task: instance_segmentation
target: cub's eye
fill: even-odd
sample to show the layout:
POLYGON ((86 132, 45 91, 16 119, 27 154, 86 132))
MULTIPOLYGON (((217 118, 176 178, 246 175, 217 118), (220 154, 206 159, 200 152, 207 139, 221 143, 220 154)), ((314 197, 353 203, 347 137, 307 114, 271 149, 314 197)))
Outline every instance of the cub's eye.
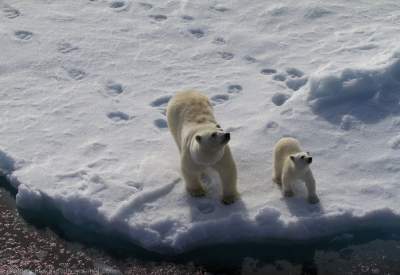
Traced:
POLYGON ((215 131, 214 133, 212 133, 211 137, 214 138, 218 135, 217 134, 215 131))
POLYGON ((304 156, 301 156, 301 159, 304 159, 304 156))

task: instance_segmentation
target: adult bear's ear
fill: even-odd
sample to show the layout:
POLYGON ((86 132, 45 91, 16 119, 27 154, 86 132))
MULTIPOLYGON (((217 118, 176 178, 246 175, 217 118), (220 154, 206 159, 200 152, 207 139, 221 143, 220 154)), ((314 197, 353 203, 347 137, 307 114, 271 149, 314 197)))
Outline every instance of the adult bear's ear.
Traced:
POLYGON ((295 161, 295 157, 292 155, 290 155, 290 159, 294 162, 295 161))
POLYGON ((195 138, 198 143, 202 142, 201 141, 201 136, 200 135, 196 135, 195 138))

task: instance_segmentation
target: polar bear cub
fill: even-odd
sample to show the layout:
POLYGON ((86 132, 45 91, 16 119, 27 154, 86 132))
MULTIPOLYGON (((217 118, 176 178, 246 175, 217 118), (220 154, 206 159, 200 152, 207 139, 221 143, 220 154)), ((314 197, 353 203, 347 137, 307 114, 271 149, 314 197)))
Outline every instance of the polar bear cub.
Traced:
POLYGON ((300 148, 299 142, 294 138, 281 138, 276 144, 274 148, 274 164, 273 181, 282 186, 284 196, 288 197, 293 196, 292 185, 295 181, 299 179, 304 181, 308 192, 308 202, 314 204, 319 202, 319 199, 316 193, 315 181, 313 175, 309 166, 312 162, 312 158, 308 152, 303 152, 300 148))
POLYGON ((237 187, 237 172, 235 163, 228 144, 230 137, 230 133, 224 132, 216 122, 211 104, 206 96, 196 91, 184 91, 176 94, 169 102, 167 108, 167 114, 168 126, 173 137, 179 149, 181 158, 181 171, 186 184, 187 191, 193 196, 205 196, 205 191, 200 180, 202 173, 209 167, 214 168, 220 175, 222 186, 222 202, 226 204, 233 203, 238 196, 237 187))

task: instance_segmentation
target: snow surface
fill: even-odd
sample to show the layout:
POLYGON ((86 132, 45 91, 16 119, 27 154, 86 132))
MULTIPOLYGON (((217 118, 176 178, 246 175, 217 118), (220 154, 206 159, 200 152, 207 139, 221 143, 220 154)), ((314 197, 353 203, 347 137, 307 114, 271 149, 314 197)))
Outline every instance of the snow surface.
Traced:
POLYGON ((0 4, 0 107, 2 111, 0 129, 0 169, 18 189, 17 201, 18 207, 42 211, 42 200, 50 201, 69 220, 80 226, 125 236, 145 248, 163 253, 175 253, 215 243, 276 239, 285 240, 307 240, 351 230, 395 226, 400 224, 400 153, 400 52, 397 48, 400 28, 400 5, 399 1, 278 1, 195 1, 131 1, 127 0, 95 1, 22 1, 2 0, 0 4), (192 198, 186 194, 179 172, 178 151, 168 130, 165 118, 165 105, 175 92, 190 88, 199 89, 207 94, 215 106, 215 113, 222 127, 232 132, 231 147, 238 166, 241 200, 230 206, 220 204, 218 180, 212 172, 205 180, 209 192, 205 198, 192 198), (281 136, 295 136, 314 157, 313 170, 321 203, 313 206, 306 202, 304 185, 299 185, 293 198, 283 199, 280 190, 271 180, 272 150, 274 144, 281 136))

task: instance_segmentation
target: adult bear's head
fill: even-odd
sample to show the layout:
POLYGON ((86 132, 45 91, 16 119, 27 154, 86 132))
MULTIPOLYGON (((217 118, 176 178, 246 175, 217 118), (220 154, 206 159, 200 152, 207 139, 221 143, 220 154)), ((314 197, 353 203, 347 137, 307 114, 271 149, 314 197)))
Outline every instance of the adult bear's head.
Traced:
POLYGON ((198 131, 194 136, 194 140, 192 141, 190 150, 192 158, 196 163, 204 165, 212 165, 219 161, 223 157, 225 145, 229 142, 230 138, 230 133, 226 132, 219 128, 209 127, 211 128, 206 127, 198 131))
POLYGON ((309 152, 301 152, 294 154, 290 155, 290 158, 297 168, 301 168, 300 169, 308 167, 312 162, 312 158, 309 152))

